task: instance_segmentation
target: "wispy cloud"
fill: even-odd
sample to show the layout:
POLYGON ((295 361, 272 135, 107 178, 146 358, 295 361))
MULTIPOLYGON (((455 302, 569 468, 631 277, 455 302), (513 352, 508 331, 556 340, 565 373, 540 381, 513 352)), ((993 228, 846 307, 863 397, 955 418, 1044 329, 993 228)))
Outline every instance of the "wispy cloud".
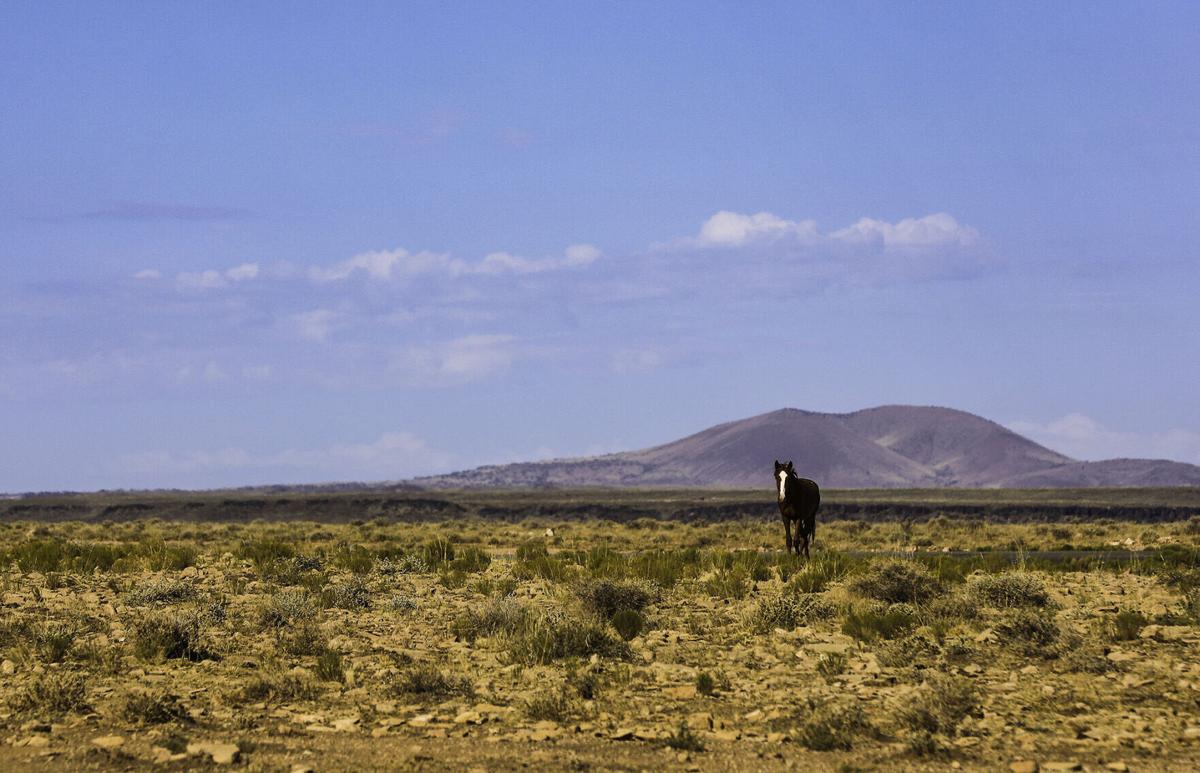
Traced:
POLYGON ((313 281, 322 283, 342 281, 358 275, 380 282, 432 275, 454 278, 469 276, 493 276, 505 274, 523 275, 586 266, 596 261, 602 254, 593 244, 573 244, 566 249, 561 257, 530 258, 503 251, 490 252, 479 261, 471 262, 452 257, 446 253, 423 251, 414 253, 402 248, 364 252, 329 266, 310 267, 308 274, 313 281))
POLYGON ((680 245, 706 247, 739 247, 783 241, 804 245, 832 244, 869 246, 885 250, 936 249, 951 247, 971 247, 977 243, 980 235, 975 229, 959 223, 949 214, 937 213, 917 218, 905 218, 894 223, 867 217, 862 218, 850 226, 830 232, 822 232, 814 219, 790 220, 768 212, 745 214, 723 210, 714 214, 703 223, 698 234, 690 239, 679 240, 680 245))
POLYGON ((124 478, 137 477, 150 481, 147 485, 168 485, 172 477, 220 471, 260 472, 264 482, 270 482, 270 475, 301 471, 312 480, 377 480, 398 479, 447 470, 454 458, 448 453, 432 448, 425 440, 410 432, 395 431, 385 433, 372 441, 360 443, 338 443, 323 448, 303 449, 290 448, 268 453, 254 452, 237 447, 203 450, 177 451, 150 450, 119 455, 111 465, 112 471, 124 478))
POLYGON ((1136 432, 1115 430, 1084 414, 1072 413, 1047 422, 1020 420, 1007 423, 1010 429, 1050 448, 1078 459, 1093 460, 1124 457, 1147 458, 1163 458, 1200 465, 1200 433, 1184 429, 1136 432))
POLYGON ((127 201, 80 213, 77 217, 87 219, 119 220, 128 221, 191 221, 196 222, 245 220, 254 216, 253 212, 243 208, 220 206, 200 206, 179 204, 127 201))
POLYGON ((392 376, 408 382, 423 385, 439 385, 471 382, 509 369, 514 361, 516 338, 508 334, 474 334, 440 342, 411 347, 394 356, 389 369, 392 376))
MULTIPOLYGON (((233 283, 246 281, 254 279, 259 276, 259 266, 255 263, 245 263, 224 271, 212 270, 206 270, 198 272, 181 272, 176 277, 176 284, 180 289, 189 290, 197 290, 221 288, 233 283)), ((157 279, 162 275, 154 270, 143 270, 134 275, 135 279, 157 279)))
POLYGON ((294 334, 303 339, 321 343, 326 342, 334 331, 343 324, 343 315, 333 310, 322 308, 293 314, 286 318, 287 326, 294 334))

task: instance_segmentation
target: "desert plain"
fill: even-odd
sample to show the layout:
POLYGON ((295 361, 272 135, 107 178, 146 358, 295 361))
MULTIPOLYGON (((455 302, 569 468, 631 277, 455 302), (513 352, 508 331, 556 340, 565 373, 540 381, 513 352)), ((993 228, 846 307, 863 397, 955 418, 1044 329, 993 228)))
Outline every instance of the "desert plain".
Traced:
POLYGON ((832 770, 1195 770, 1200 758, 1200 497, 1182 489, 1073 492, 830 492, 811 559, 785 554, 781 526, 761 494, 611 492, 426 495, 408 492, 318 500, 302 494, 30 499, 0 503, 0 768, 7 770, 832 770))

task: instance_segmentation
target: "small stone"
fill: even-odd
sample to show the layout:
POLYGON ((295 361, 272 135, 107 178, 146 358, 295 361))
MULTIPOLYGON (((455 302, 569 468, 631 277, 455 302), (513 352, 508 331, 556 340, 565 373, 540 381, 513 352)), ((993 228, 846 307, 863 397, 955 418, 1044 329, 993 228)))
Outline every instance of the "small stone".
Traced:
POLYGON ((49 738, 44 735, 34 735, 26 741, 25 746, 30 747, 45 747, 49 745, 49 738))
POLYGON ((697 698, 697 690, 695 685, 681 685, 664 688, 663 693, 668 697, 680 700, 691 700, 697 698))
POLYGON ((1192 726, 1185 729, 1182 734, 1182 738, 1186 740, 1200 740, 1200 727, 1196 726, 1192 726))
POLYGON ((619 728, 611 733, 608 737, 612 740, 629 740, 633 738, 635 733, 635 728, 619 728))
POLYGON ((687 725, 691 731, 707 731, 712 729, 714 725, 712 713, 708 712, 696 712, 689 715, 687 719, 687 725))
POLYGON ((1041 769, 1043 772, 1054 771, 1073 771, 1082 770, 1082 765, 1077 761, 1049 761, 1042 764, 1041 769))
POLYGON ((116 735, 99 736, 92 739, 91 743, 99 748, 111 751, 123 746, 125 740, 122 736, 116 735))
POLYGON ((6 659, 0 662, 0 674, 10 676, 14 674, 16 669, 15 663, 12 660, 6 659))
POLYGON ((483 717, 478 711, 470 710, 464 710, 457 715, 453 720, 455 724, 479 724, 483 722, 483 717))
POLYGON ((1038 762, 1031 760, 1019 760, 1010 763, 1009 770, 1013 773, 1038 773, 1039 769, 1038 762))
POLYGON ((1106 764, 1105 768, 1109 770, 1116 771, 1119 773, 1123 773, 1129 770, 1128 765, 1122 761, 1114 761, 1106 764))
POLYGON ((232 764, 240 759, 240 750, 235 744, 216 742, 201 742, 199 743, 188 743, 187 750, 190 755, 209 756, 215 764, 232 764))
POLYGON ((346 717, 332 722, 332 726, 336 731, 343 732, 353 732, 357 730, 360 720, 358 717, 346 717))
POLYGON ((788 736, 784 733, 780 732, 769 732, 766 737, 767 742, 773 744, 778 743, 782 743, 788 740, 788 736))
POLYGON ((315 773, 315 769, 309 765, 301 763, 295 763, 290 769, 290 773, 315 773))

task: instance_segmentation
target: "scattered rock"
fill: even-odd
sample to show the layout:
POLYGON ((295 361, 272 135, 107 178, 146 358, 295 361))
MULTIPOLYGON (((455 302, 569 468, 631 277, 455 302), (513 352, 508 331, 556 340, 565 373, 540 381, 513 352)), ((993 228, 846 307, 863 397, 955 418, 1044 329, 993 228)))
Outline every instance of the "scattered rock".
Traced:
POLYGON ((6 659, 0 662, 0 673, 7 676, 14 675, 16 668, 15 664, 12 660, 6 659))
POLYGON ((609 736, 610 740, 616 740, 620 741, 625 740, 630 740, 634 738, 635 730, 634 728, 619 728, 611 733, 609 736))
POLYGON ((708 731, 712 729, 714 725, 712 713, 708 712, 696 712, 689 715, 687 719, 687 725, 691 731, 708 731))
POLYGON ((1011 762, 1008 769, 1013 773, 1038 773, 1039 769, 1038 762, 1031 760, 1019 760, 1011 762))
POLYGON ((119 748, 123 745, 125 741, 124 737, 117 735, 106 735, 97 737, 92 739, 91 743, 99 748, 111 751, 119 748))
POLYGON ((1049 761, 1041 764, 1041 771, 1045 772, 1056 771, 1075 771, 1082 770, 1082 764, 1077 761, 1049 761))
POLYGON ((216 742, 200 742, 198 743, 189 743, 186 748, 189 755, 209 756, 215 764, 232 764, 240 759, 240 750, 235 744, 216 742))

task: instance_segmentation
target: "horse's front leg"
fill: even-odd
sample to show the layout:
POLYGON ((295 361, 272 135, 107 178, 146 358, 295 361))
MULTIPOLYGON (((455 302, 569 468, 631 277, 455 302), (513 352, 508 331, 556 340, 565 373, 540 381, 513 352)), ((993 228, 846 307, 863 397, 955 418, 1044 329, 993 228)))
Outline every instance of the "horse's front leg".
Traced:
POLYGON ((785 516, 782 519, 785 530, 786 548, 788 553, 792 553, 793 541, 791 529, 791 523, 785 516))

